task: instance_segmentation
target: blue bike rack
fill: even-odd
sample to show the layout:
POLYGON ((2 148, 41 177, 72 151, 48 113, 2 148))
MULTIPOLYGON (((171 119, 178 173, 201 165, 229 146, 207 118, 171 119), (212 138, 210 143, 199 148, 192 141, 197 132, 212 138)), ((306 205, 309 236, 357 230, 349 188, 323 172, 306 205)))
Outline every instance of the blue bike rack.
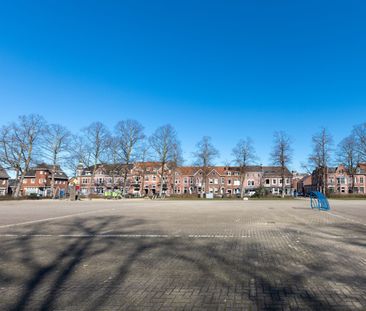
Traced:
POLYGON ((330 207, 329 203, 327 199, 323 193, 316 191, 312 191, 314 192, 310 192, 310 204, 312 209, 316 208, 320 210, 330 210, 330 207))

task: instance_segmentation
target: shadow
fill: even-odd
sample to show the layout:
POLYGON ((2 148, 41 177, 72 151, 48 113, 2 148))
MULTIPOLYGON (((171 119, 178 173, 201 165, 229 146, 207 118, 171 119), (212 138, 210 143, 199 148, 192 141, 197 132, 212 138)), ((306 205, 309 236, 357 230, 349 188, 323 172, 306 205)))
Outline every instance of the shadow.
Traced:
MULTIPOLYGON (((358 295, 352 295, 349 290, 358 286, 364 293, 366 281, 364 274, 355 278, 353 267, 337 270, 333 268, 351 263, 344 259, 342 248, 330 250, 324 238, 332 228, 316 231, 310 238, 306 233, 308 228, 286 228, 283 233, 289 237, 302 240, 299 245, 293 245, 292 239, 285 243, 264 237, 244 240, 239 238, 222 239, 212 238, 192 238, 188 236, 171 236, 158 229, 146 230, 152 225, 143 220, 112 216, 101 216, 84 219, 78 218, 69 223, 44 223, 31 227, 17 228, 14 232, 23 232, 25 236, 1 238, 0 243, 1 248, 0 263, 0 294, 3 288, 7 298, 0 301, 0 310, 95 310, 110 309, 165 310, 192 309, 265 310, 353 310, 361 303, 358 295), (152 233, 161 237, 147 236, 152 233), (55 232, 48 236, 44 232, 55 232), (348 302, 354 303, 351 307, 348 302)), ((364 248, 364 242, 355 242, 345 236, 341 243, 364 248)), ((352 233, 365 234, 364 228, 352 228, 352 233)), ((266 230, 269 235, 276 235, 276 228, 266 230)), ((339 227, 335 230, 348 231, 350 227, 339 227)))

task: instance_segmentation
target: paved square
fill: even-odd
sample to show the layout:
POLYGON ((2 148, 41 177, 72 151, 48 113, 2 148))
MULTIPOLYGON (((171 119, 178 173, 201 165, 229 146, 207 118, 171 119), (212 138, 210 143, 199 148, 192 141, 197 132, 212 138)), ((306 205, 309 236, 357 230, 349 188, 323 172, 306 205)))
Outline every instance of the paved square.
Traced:
POLYGON ((0 310, 366 310, 366 201, 331 201, 331 212, 312 211, 307 200, 249 201, 167 201, 132 200, 114 201, 95 200, 75 202, 41 201, 0 202, 0 310))

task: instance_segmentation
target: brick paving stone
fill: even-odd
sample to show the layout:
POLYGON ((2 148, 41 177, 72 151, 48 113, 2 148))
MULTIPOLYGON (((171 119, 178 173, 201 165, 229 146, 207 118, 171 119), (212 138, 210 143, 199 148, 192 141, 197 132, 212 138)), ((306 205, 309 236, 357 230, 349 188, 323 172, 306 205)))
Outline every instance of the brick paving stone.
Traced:
POLYGON ((77 202, 0 202, 0 310, 39 310, 43 309, 62 310, 332 310, 366 310, 366 201, 331 201, 331 213, 310 210, 307 200, 267 201, 162 201, 131 200, 117 201, 93 200, 77 202), (8 226, 18 222, 31 222, 24 225, 8 226))

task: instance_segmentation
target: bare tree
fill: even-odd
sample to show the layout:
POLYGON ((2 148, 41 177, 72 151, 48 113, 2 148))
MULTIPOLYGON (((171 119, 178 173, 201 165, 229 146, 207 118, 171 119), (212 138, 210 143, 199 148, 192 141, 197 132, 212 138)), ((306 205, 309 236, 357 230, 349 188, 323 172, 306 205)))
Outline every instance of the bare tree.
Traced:
POLYGON ((0 160, 5 167, 15 171, 16 179, 16 186, 15 191, 13 194, 14 197, 19 197, 22 183, 26 174, 30 167, 39 148, 40 137, 44 132, 44 128, 46 124, 45 120, 41 116, 32 114, 27 116, 20 116, 17 123, 12 123, 9 125, 2 128, 0 132, 0 160))
POLYGON ((63 161, 67 158, 70 145, 71 134, 68 129, 61 125, 57 124, 51 124, 46 127, 45 133, 43 136, 43 156, 47 158, 51 163, 52 167, 51 174, 51 191, 53 199, 57 194, 57 189, 55 189, 55 175, 59 169, 63 161))
POLYGON ((120 156, 123 164, 124 164, 123 168, 124 173, 123 184, 123 195, 125 195, 128 174, 130 169, 130 164, 133 163, 137 156, 138 146, 144 138, 145 136, 143 132, 144 128, 138 121, 129 119, 122 121, 118 122, 115 128, 117 143, 119 147, 120 151, 120 156))
POLYGON ((356 143, 357 150, 360 156, 360 161, 366 161, 366 121, 365 123, 355 126, 353 131, 352 134, 354 136, 356 143))
POLYGON ((177 168, 178 167, 182 165, 184 161, 182 152, 181 145, 179 141, 178 141, 173 144, 173 151, 172 158, 170 163, 171 175, 171 189, 175 190, 175 176, 177 168))
POLYGON ((89 198, 91 198, 91 190, 92 184, 94 188, 94 182, 97 165, 101 163, 104 159, 107 151, 110 137, 109 131, 103 123, 99 122, 94 122, 82 130, 83 134, 84 141, 85 147, 88 151, 88 156, 92 164, 91 181, 89 184, 89 198))
POLYGON ((328 167, 331 160, 331 156, 333 143, 333 139, 329 132, 323 127, 321 130, 312 137, 312 141, 313 151, 309 158, 309 162, 311 166, 315 168, 319 175, 318 181, 320 178, 321 182, 318 184, 318 188, 325 194, 327 193, 327 181, 328 167))
POLYGON ((285 132, 282 131, 274 133, 274 143, 273 148, 271 153, 271 157, 273 164, 281 167, 282 190, 281 196, 284 197, 285 195, 285 174, 287 165, 291 163, 292 159, 292 155, 293 151, 291 147, 292 140, 285 132))
POLYGON ((145 184, 145 177, 147 170, 147 163, 146 163, 150 157, 150 147, 145 138, 141 143, 139 147, 138 156, 137 160, 140 162, 141 176, 141 184, 140 195, 144 195, 143 190, 144 192, 145 184))
POLYGON ((111 178, 111 187, 113 191, 115 190, 116 186, 116 176, 119 175, 122 170, 123 166, 123 165, 120 160, 119 139, 115 136, 110 136, 108 140, 108 143, 106 155, 106 161, 110 164, 106 167, 107 173, 111 178))
MULTIPOLYGON (((205 136, 196 144, 196 152, 194 152, 194 156, 196 160, 195 163, 201 168, 202 172, 202 188, 206 194, 207 192, 206 186, 207 180, 207 176, 209 172, 214 164, 214 160, 219 156, 219 152, 213 145, 211 141, 211 137, 205 136)), ((201 196, 204 194, 201 190, 201 196)))
POLYGON ((354 135, 350 135, 342 140, 338 145, 337 154, 337 161, 338 161, 344 165, 348 171, 351 177, 351 192, 355 191, 354 190, 354 176, 356 173, 357 166, 360 160, 360 154, 358 148, 356 139, 354 135))
POLYGON ((84 137, 80 135, 71 135, 70 139, 70 143, 69 152, 66 160, 65 161, 65 167, 74 175, 76 175, 77 170, 80 165, 83 165, 84 167, 88 167, 92 166, 91 154, 91 150, 87 147, 86 142, 84 137))
POLYGON ((151 147, 156 154, 156 158, 157 158, 161 165, 161 180, 160 185, 159 196, 162 196, 164 188, 165 180, 165 174, 166 164, 172 161, 176 147, 179 142, 177 139, 177 135, 175 130, 172 126, 168 124, 157 128, 155 132, 150 136, 149 141, 151 147))
POLYGON ((245 139, 241 139, 233 149, 232 152, 235 162, 239 167, 240 172, 241 194, 241 198, 245 197, 244 196, 245 188, 245 178, 247 171, 248 166, 252 164, 257 159, 252 140, 249 137, 245 139))

